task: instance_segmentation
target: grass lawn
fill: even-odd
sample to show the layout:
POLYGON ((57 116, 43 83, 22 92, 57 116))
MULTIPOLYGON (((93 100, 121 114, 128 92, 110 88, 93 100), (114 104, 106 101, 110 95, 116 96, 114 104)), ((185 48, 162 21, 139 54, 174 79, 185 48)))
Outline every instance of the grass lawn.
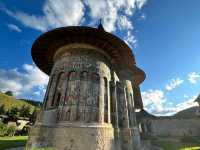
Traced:
POLYGON ((28 138, 28 136, 16 136, 12 137, 0 137, 0 150, 5 150, 3 149, 18 147, 25 146, 26 142, 28 138))
POLYGON ((194 138, 193 136, 193 138, 181 139, 177 139, 161 138, 157 138, 157 139, 152 141, 153 144, 163 148, 165 150, 200 150, 200 138, 198 137, 194 138))

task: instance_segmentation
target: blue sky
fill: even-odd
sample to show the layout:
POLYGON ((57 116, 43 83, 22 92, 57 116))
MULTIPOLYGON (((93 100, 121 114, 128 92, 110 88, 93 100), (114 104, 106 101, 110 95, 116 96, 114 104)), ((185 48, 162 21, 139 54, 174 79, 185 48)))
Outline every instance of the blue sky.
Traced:
POLYGON ((138 66, 146 72, 147 77, 141 86, 142 95, 145 107, 150 112, 157 115, 169 115, 186 108, 191 107, 196 105, 193 101, 200 92, 200 58, 200 47, 199 43, 200 35, 200 1, 198 0, 111 0, 87 0, 83 1, 79 0, 43 0, 39 1, 31 0, 21 0, 20 2, 16 0, 6 0, 0 2, 0 38, 1 42, 0 49, 0 91, 12 90, 17 97, 34 99, 38 100, 42 100, 48 79, 33 63, 30 52, 31 46, 35 39, 44 32, 57 27, 73 25, 83 25, 97 27, 100 17, 107 32, 111 32, 127 42, 133 50, 138 66))

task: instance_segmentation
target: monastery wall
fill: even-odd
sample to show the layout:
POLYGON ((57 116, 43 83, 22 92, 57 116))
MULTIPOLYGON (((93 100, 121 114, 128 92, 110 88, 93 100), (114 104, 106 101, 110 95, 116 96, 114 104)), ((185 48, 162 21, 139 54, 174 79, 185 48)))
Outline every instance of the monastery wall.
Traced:
POLYGON ((174 118, 170 119, 147 119, 142 121, 143 134, 149 136, 169 136, 173 137, 190 136, 200 136, 200 118, 183 119, 179 119, 174 118))

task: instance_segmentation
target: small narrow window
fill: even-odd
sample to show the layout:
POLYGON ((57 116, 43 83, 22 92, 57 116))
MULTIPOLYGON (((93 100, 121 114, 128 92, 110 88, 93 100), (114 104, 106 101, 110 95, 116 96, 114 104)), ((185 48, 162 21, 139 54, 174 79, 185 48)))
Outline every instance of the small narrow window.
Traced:
POLYGON ((111 114, 110 112, 111 117, 110 115, 111 119, 111 122, 114 126, 115 122, 114 112, 115 114, 114 110, 115 112, 114 107, 114 99, 113 94, 114 86, 113 88, 112 83, 110 80, 110 82, 109 86, 110 84, 109 89, 111 93, 110 98, 110 110, 111 114))
POLYGON ((45 95, 46 93, 46 98, 44 102, 44 107, 45 109, 49 106, 47 106, 49 99, 49 95, 53 87, 52 88, 52 83, 54 79, 55 75, 52 75, 52 76, 48 85, 48 90, 47 88, 45 95))
POLYGON ((108 123, 106 122, 108 122, 108 87, 107 78, 104 77, 104 122, 108 123))
POLYGON ((61 97, 61 94, 59 92, 57 98, 56 102, 56 106, 59 106, 60 101, 61 97))
POLYGON ((69 121, 70 120, 71 110, 69 108, 66 113, 66 121, 69 121))
POLYGON ((63 73, 62 71, 61 74, 60 72, 56 81, 55 91, 54 92, 53 99, 51 103, 51 106, 54 106, 55 104, 55 99, 58 86, 61 76, 63 73))

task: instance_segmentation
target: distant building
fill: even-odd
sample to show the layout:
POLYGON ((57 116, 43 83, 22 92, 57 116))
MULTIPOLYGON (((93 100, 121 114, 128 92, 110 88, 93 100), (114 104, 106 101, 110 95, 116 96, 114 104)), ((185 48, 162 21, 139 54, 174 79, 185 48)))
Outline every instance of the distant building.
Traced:
POLYGON ((59 28, 48 32, 40 36, 33 45, 32 50, 32 57, 37 66, 44 72, 50 76, 48 85, 44 100, 43 110, 39 116, 35 126, 31 131, 27 147, 31 148, 40 147, 53 147, 59 150, 134 150, 140 150, 140 136, 136 118, 135 109, 143 109, 143 105, 139 85, 145 80, 145 73, 137 67, 134 56, 131 50, 125 42, 112 34, 105 32, 101 24, 98 29, 89 27, 76 26, 59 28))

